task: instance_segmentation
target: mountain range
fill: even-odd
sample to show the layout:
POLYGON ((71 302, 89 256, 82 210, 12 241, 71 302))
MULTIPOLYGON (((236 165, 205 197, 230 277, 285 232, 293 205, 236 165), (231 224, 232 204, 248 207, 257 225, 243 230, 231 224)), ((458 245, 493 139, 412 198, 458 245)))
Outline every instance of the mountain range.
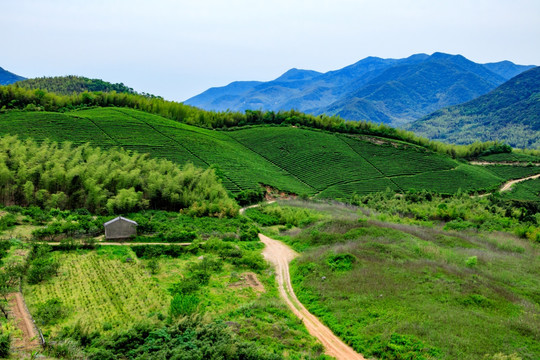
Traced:
POLYGON ((514 147, 531 148, 540 148, 540 67, 536 67, 514 77, 491 92, 466 103, 442 109, 412 123, 408 128, 417 134, 431 139, 460 144, 467 144, 476 141, 485 141, 496 140, 503 141, 514 147))
POLYGON ((276 79, 268 82, 248 81, 235 82, 223 87, 215 87, 185 101, 186 104, 209 110, 224 111, 241 111, 249 109, 256 109, 276 111, 294 109, 313 114, 337 115, 350 120, 366 120, 398 126, 411 122, 439 109, 471 100, 492 90, 514 76, 533 67, 515 64, 509 61, 484 64, 475 63, 460 55, 452 55, 441 53, 428 54, 416 54, 404 59, 384 59, 376 57, 368 57, 356 63, 338 70, 322 73, 310 70, 291 69, 276 79))
POLYGON ((3 69, 4 68, 0 67, 0 85, 6 85, 14 83, 21 80, 25 80, 25 78, 21 76, 15 74, 3 69))

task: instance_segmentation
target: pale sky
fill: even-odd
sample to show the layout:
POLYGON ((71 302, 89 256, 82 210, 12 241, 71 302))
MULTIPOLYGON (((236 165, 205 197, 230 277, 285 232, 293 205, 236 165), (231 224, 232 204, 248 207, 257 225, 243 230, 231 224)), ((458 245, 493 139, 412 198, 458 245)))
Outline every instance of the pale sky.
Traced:
POLYGON ((222 86, 237 80, 271 80, 293 67, 324 72, 341 68, 368 56, 388 58, 402 58, 417 53, 443 52, 462 55, 474 61, 483 63, 509 60, 519 64, 540 65, 540 0, 246 0, 89 0, 0 0, 0 67, 25 77, 79 75, 114 82, 122 82, 138 91, 160 95, 169 100, 182 101, 211 87, 222 86))

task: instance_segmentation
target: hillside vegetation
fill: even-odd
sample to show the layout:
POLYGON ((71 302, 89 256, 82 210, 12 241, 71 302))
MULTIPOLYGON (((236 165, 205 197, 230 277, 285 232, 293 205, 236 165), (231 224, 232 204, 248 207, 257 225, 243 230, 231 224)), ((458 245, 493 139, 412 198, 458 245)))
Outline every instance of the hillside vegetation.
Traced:
POLYGON ((540 67, 536 67, 517 76, 491 92, 467 103, 443 109, 413 123, 409 129, 422 136, 441 141, 459 144, 466 144, 472 141, 503 141, 515 147, 535 149, 540 148, 540 67))
POLYGON ((490 198, 475 198, 465 195, 444 198, 430 193, 410 194, 398 197, 390 191, 361 197, 359 203, 367 208, 357 208, 309 202, 283 201, 246 211, 246 215, 265 226, 263 231, 286 242, 301 254, 292 264, 291 273, 296 294, 303 304, 357 351, 370 358, 389 359, 471 359, 537 359, 540 354, 539 307, 538 220, 524 208, 518 209, 490 198), (515 231, 522 239, 509 233, 515 231), (526 235, 525 229, 533 229, 526 235))
POLYGON ((449 157, 411 144, 371 137, 356 137, 348 135, 287 126, 260 126, 232 129, 228 131, 217 131, 186 125, 143 112, 124 108, 94 108, 62 113, 34 112, 8 112, 0 116, 0 134, 13 134, 22 137, 30 137, 40 141, 51 139, 59 142, 70 141, 77 145, 88 142, 95 146, 109 148, 117 146, 173 161, 180 164, 193 163, 197 167, 214 168, 228 190, 236 194, 247 190, 260 191, 261 183, 286 192, 308 196, 348 199, 352 194, 380 191, 390 188, 402 192, 411 189, 422 189, 433 190, 443 193, 453 193, 461 189, 465 191, 486 190, 497 186, 506 179, 481 167, 464 164, 449 157))
MULTIPOLYGON (((109 359, 225 359, 236 360, 325 359, 322 348, 278 298, 274 277, 260 253, 262 246, 257 237, 257 230, 249 220, 243 217, 227 218, 194 217, 176 212, 148 211, 126 214, 130 218, 136 220, 140 237, 159 242, 158 238, 165 236, 167 241, 188 234, 192 242, 190 246, 167 245, 152 245, 100 246, 93 236, 103 232, 102 222, 113 216, 93 216, 88 211, 44 210, 34 207, 7 206, 2 208, 2 225, 9 227, 9 240, 0 240, 0 256, 7 266, 0 268, 0 279, 16 274, 16 280, 10 287, 18 287, 20 277, 26 303, 49 345, 41 351, 52 358, 104 360, 109 359), (32 223, 36 233, 56 228, 56 224, 71 225, 72 232, 56 239, 61 244, 52 246, 34 241, 26 242, 12 237, 18 228, 32 223), (256 287, 246 280, 248 276, 258 282, 256 287), (89 229, 94 222, 99 225, 98 229, 89 229)), ((16 341, 22 336, 4 315, 0 316, 1 332, 16 341)))
POLYGON ((134 94, 138 94, 132 88, 128 87, 122 83, 117 83, 115 84, 98 79, 93 79, 77 76, 69 76, 46 77, 27 79, 17 82, 17 86, 24 88, 33 90, 38 89, 64 95, 70 95, 74 93, 91 92, 112 92, 134 94))
POLYGON ((223 87, 212 88, 187 100, 186 104, 217 111, 232 110, 238 111, 251 110, 263 110, 278 111, 294 109, 313 114, 338 115, 349 120, 368 120, 373 122, 390 124, 394 126, 412 121, 443 107, 464 102, 486 93, 510 78, 532 67, 516 65, 508 61, 489 64, 477 64, 459 55, 452 55, 441 53, 428 54, 417 54, 401 59, 383 59, 375 57, 368 57, 344 68, 324 73, 309 70, 291 69, 274 80, 266 82, 245 81, 235 82, 223 87))
POLYGON ((199 215, 236 215, 236 204, 229 197, 211 169, 201 170, 188 163, 182 167, 164 159, 153 159, 143 154, 133 154, 121 149, 113 149, 103 150, 86 145, 73 146, 68 143, 61 145, 48 141, 37 143, 30 139, 22 141, 12 136, 3 136, 0 140, 0 203, 49 208, 71 209, 84 208, 97 213, 119 213, 141 209, 152 208, 189 211, 199 215))
POLYGON ((378 125, 364 121, 346 121, 339 117, 322 115, 315 116, 295 111, 266 112, 249 110, 244 113, 234 112, 214 112, 201 110, 190 106, 153 97, 127 93, 85 92, 68 95, 59 95, 39 89, 35 90, 26 89, 14 84, 9 86, 0 86, 0 114, 15 109, 23 109, 27 111, 40 111, 63 112, 95 106, 106 107, 127 107, 154 114, 183 123, 205 128, 218 129, 234 128, 249 125, 272 124, 303 126, 318 129, 347 134, 359 134, 379 136, 408 142, 425 147, 434 151, 447 154, 453 157, 464 158, 472 158, 486 153, 501 152, 508 152, 512 149, 495 142, 475 143, 468 146, 454 146, 433 141, 417 136, 411 132, 389 127, 383 124, 378 125))

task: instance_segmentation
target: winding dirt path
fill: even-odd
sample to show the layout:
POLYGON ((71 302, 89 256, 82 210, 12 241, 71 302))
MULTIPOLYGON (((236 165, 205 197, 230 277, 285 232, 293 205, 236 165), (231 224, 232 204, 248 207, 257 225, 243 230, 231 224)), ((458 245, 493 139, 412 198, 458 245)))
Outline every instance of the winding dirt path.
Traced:
POLYGON ((17 327, 22 331, 22 339, 16 338, 14 340, 14 346, 19 349, 27 351, 36 349, 40 347, 38 334, 28 311, 26 307, 21 292, 16 292, 11 295, 9 303, 12 314, 16 321, 17 327))
MULTIPOLYGON (((243 215, 247 209, 259 207, 262 205, 260 204, 255 204, 253 205, 247 206, 240 209, 239 212, 240 215, 243 215)), ((265 201, 266 204, 270 204, 275 202, 275 200, 265 201)))
POLYGON ((540 174, 538 174, 524 178, 513 180, 507 182, 500 188, 499 192, 509 191, 514 184, 528 180, 540 178, 540 174))
POLYGON ((303 306, 296 296, 293 290, 290 278, 289 269, 289 262, 299 255, 290 248, 279 241, 270 238, 260 233, 259 238, 265 245, 263 252, 263 256, 276 267, 276 275, 280 294, 294 314, 303 321, 309 333, 319 339, 325 348, 326 354, 334 357, 339 360, 366 360, 363 356, 359 354, 333 334, 332 331, 323 324, 303 306))
POLYGON ((508 161, 504 162, 505 161, 498 162, 478 161, 469 161, 469 164, 474 165, 486 166, 493 165, 499 165, 516 166, 520 166, 524 167, 529 165, 530 164, 534 166, 540 166, 540 163, 535 163, 521 162, 515 161, 517 162, 512 162, 508 161))

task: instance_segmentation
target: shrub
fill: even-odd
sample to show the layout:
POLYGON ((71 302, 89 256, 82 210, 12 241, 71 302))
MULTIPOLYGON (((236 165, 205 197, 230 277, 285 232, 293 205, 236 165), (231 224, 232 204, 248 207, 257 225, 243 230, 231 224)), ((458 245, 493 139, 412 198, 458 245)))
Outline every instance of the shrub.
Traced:
POLYGON ((8 358, 10 353, 11 343, 11 335, 8 333, 0 333, 0 357, 3 358, 8 358))
POLYGON ((194 278, 187 278, 175 284, 169 289, 169 291, 173 296, 177 294, 186 295, 194 293, 200 288, 200 284, 198 280, 194 278))
POLYGON ((420 359, 428 360, 426 359, 438 358, 441 354, 440 350, 436 348, 428 346, 413 336, 403 335, 394 333, 390 335, 390 339, 383 339, 380 335, 376 336, 370 341, 372 346, 371 353, 378 358, 391 360, 420 359))
POLYGON ((16 217, 11 213, 9 213, 1 217, 0 218, 0 231, 6 230, 12 227, 17 224, 17 222, 16 217))
POLYGON ((220 259, 204 256, 202 260, 198 262, 194 263, 189 266, 189 270, 193 272, 201 272, 206 273, 217 272, 221 271, 223 264, 220 259))
POLYGON ((356 262, 356 257, 351 254, 346 253, 344 254, 336 254, 330 255, 327 259, 327 263, 333 271, 342 272, 351 270, 354 262, 356 262))
POLYGON ((196 295, 192 294, 184 294, 176 293, 171 301, 170 308, 170 313, 173 318, 181 316, 191 315, 196 311, 200 301, 196 295))
POLYGON ((52 325, 57 323, 65 317, 68 313, 67 309, 60 300, 55 298, 56 299, 51 299, 43 303, 37 305, 37 309, 35 313, 36 317, 41 325, 52 325))
POLYGON ((466 265, 469 267, 475 267, 477 265, 478 259, 477 261, 477 256, 470 256, 466 261, 466 265))
POLYGON ((258 190, 246 190, 242 191, 237 194, 236 193, 235 199, 238 203, 239 205, 244 206, 245 206, 253 204, 260 202, 264 200, 264 196, 265 192, 262 188, 258 190))
POLYGON ((31 262, 28 272, 28 276, 27 279, 29 284, 37 284, 44 281, 49 279, 53 276, 57 274, 60 264, 52 259, 36 259, 31 262))
POLYGON ((159 271, 159 264, 156 258, 155 257, 150 259, 147 266, 151 273, 152 274, 154 275, 158 273, 159 271))

